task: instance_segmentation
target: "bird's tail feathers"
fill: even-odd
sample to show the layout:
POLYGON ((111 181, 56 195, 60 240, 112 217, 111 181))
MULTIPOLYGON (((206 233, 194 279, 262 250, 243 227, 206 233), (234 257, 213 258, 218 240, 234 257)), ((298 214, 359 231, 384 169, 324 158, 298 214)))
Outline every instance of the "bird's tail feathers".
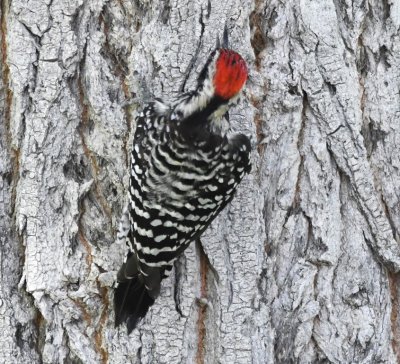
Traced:
POLYGON ((115 326, 119 326, 121 323, 126 322, 128 331, 128 334, 135 328, 140 319, 144 317, 154 302, 154 298, 151 297, 144 284, 138 276, 137 276, 132 279, 126 280, 119 282, 114 295, 115 321, 115 326))

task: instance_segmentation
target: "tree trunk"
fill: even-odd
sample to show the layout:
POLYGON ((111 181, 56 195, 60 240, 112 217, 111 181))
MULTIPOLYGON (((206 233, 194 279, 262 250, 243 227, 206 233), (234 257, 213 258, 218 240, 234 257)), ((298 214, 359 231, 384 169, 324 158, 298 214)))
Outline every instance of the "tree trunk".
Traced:
POLYGON ((399 275, 400 259, 400 0, 305 0, 205 1, 0 0, 0 218, 0 361, 6 363, 393 363, 400 359, 399 275), (252 173, 242 183, 236 196, 198 243, 193 243, 176 263, 174 273, 163 282, 161 296, 129 337, 125 327, 113 328, 113 284, 126 248, 115 243, 115 230, 127 197, 130 146, 136 111, 154 97, 173 98, 182 88, 191 89, 200 70, 227 23, 231 46, 248 61, 250 76, 241 102, 229 112, 233 128, 249 134, 254 144, 252 173))

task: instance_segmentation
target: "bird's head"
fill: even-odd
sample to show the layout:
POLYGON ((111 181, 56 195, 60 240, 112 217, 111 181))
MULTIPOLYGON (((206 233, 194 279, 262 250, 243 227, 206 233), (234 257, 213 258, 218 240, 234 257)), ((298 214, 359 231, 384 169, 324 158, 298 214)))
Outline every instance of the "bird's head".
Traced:
POLYGON ((215 62, 215 71, 213 75, 213 83, 215 90, 215 95, 225 100, 228 100, 237 95, 242 88, 247 79, 248 73, 246 64, 242 57, 239 54, 232 50, 226 49, 220 49, 217 51, 218 55, 215 62))
POLYGON ((248 72, 246 64, 243 58, 236 52, 226 47, 218 47, 211 53, 198 78, 198 85, 196 90, 185 95, 178 103, 174 110, 177 115, 180 114, 180 119, 185 120, 185 124, 193 126, 199 120, 209 121, 208 125, 216 132, 222 133, 229 129, 227 112, 229 108, 236 100, 248 77, 248 72))
POLYGON ((219 48, 212 52, 203 70, 199 76, 199 83, 205 87, 212 91, 213 95, 221 99, 226 102, 238 94, 247 80, 248 72, 246 64, 242 57, 236 52, 230 49, 219 48))

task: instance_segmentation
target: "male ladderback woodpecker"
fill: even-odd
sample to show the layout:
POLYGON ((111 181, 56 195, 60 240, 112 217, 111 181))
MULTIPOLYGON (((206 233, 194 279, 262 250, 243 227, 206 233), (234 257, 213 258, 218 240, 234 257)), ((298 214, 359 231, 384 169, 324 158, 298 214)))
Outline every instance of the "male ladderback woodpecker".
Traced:
POLYGON ((212 52, 198 79, 198 86, 193 92, 185 93, 169 104, 157 99, 146 106, 136 119, 136 127, 131 156, 131 170, 129 192, 129 203, 122 217, 117 238, 126 241, 128 248, 126 259, 119 272, 114 302, 116 319, 116 325, 126 321, 129 332, 135 327, 139 319, 143 318, 159 293, 161 280, 172 270, 174 260, 186 249, 191 242, 199 237, 211 222, 232 198, 240 181, 250 170, 250 141, 244 134, 230 134, 228 120, 225 116, 230 105, 235 101, 247 78, 248 73, 245 62, 239 54, 229 49, 220 48, 212 52))

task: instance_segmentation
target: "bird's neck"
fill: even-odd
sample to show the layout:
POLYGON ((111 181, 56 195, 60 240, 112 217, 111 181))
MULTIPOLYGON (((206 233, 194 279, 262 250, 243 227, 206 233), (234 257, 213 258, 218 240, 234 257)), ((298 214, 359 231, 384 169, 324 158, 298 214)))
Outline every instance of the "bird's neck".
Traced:
POLYGON ((181 122, 187 127, 204 127, 209 129, 213 133, 221 135, 225 135, 229 127, 227 120, 223 117, 228 109, 228 101, 216 95, 214 87, 210 80, 206 80, 203 84, 198 87, 194 92, 188 94, 177 103, 173 112, 181 122))

